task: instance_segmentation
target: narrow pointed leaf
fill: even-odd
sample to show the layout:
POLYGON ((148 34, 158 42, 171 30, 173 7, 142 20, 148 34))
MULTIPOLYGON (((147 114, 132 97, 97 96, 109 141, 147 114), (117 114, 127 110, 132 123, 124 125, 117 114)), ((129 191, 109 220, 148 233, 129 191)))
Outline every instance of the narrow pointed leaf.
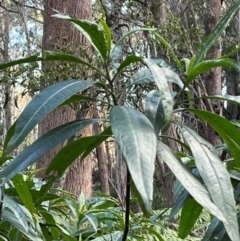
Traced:
POLYGON ((213 68, 220 67, 224 67, 233 68, 239 71, 240 71, 240 63, 232 59, 228 59, 220 58, 221 59, 207 60, 203 61, 197 65, 192 69, 188 72, 187 81, 186 86, 188 86, 192 80, 193 80, 199 75, 206 72, 211 69, 213 68))
POLYGON ((82 138, 78 140, 71 142, 66 146, 61 149, 53 159, 49 165, 46 171, 46 175, 51 174, 49 173, 54 172, 54 176, 58 177, 62 176, 62 175, 71 164, 73 162, 77 159, 76 158, 83 155, 88 151, 87 155, 88 154, 97 146, 107 139, 111 134, 111 129, 107 128, 104 132, 97 136, 85 137, 82 138))
POLYGON ((107 50, 108 54, 110 54, 112 45, 112 36, 111 31, 106 22, 102 20, 100 20, 100 22, 104 30, 105 38, 106 36, 107 46, 107 50))
POLYGON ((17 174, 12 180, 12 181, 17 192, 21 200, 25 207, 29 210, 31 214, 37 214, 35 206, 34 206, 32 197, 27 184, 25 180, 24 182, 23 176, 21 174, 17 174))
POLYGON ((147 96, 144 102, 144 113, 148 118, 151 122, 154 127, 156 135, 158 135, 160 131, 164 124, 164 113, 162 104, 161 99, 161 95, 159 91, 153 90, 147 96))
POLYGON ((161 69, 163 72, 168 82, 171 82, 177 84, 182 90, 184 86, 184 85, 178 74, 174 72, 174 71, 169 68, 166 68, 162 67, 161 69))
POLYGON ((147 82, 152 82, 154 81, 153 76, 150 70, 148 69, 142 69, 137 72, 127 81, 126 86, 130 86, 140 84, 149 83, 147 82))
POLYGON ((211 144, 205 145, 206 141, 195 132, 189 128, 184 125, 181 129, 182 134, 184 138, 189 145, 192 151, 195 161, 196 165, 201 176, 207 188, 212 199, 216 206, 220 209, 223 214, 225 219, 224 224, 227 232, 233 241, 239 240, 239 231, 237 219, 236 204, 233 189, 228 171, 227 171, 225 166, 221 162, 221 161, 212 151, 211 144))
POLYGON ((213 240, 211 239, 215 237, 213 236, 217 236, 222 229, 224 229, 223 223, 221 221, 214 217, 206 232, 205 233, 203 238, 202 241, 206 241, 213 240))
POLYGON ((155 63, 152 60, 148 59, 144 59, 144 61, 148 66, 150 70, 151 71, 155 82, 159 89, 160 94, 164 111, 164 117, 165 125, 168 125, 172 119, 173 105, 173 101, 168 85, 167 79, 162 69, 155 63))
POLYGON ((44 59, 37 56, 39 55, 35 55, 30 57, 29 57, 13 61, 8 62, 0 65, 0 71, 5 69, 19 64, 30 63, 42 60, 44 59))
POLYGON ((176 177, 190 194, 194 197, 194 199, 213 215, 217 217, 221 220, 225 220, 225 219, 222 213, 218 208, 211 200, 208 192, 206 189, 200 182, 187 168, 184 164, 177 159, 168 146, 160 142, 158 144, 158 154, 161 158, 168 166, 176 177))
POLYGON ((177 56, 174 52, 173 49, 169 43, 159 34, 155 32, 154 33, 154 34, 158 41, 166 47, 172 56, 178 68, 181 72, 182 73, 183 73, 183 69, 181 64, 177 56))
POLYGON ((84 81, 71 80, 67 81, 61 82, 47 88, 33 98, 33 99, 27 106, 21 114, 14 125, 9 131, 11 134, 11 129, 14 129, 14 135, 9 139, 7 136, 6 140, 10 140, 9 141, 4 143, 4 152, 9 153, 19 146, 32 129, 50 112, 74 94, 87 88, 93 85, 96 82, 90 81, 84 81))
POLYGON ((52 16, 62 19, 65 19, 73 23, 76 28, 88 39, 91 44, 100 55, 104 61, 106 58, 108 54, 108 45, 105 34, 102 28, 97 24, 93 22, 87 20, 83 20, 72 18, 68 15, 59 13, 52 16))
POLYGON ((233 6, 229 9, 228 10, 225 15, 221 20, 214 30, 209 34, 200 46, 196 54, 196 57, 194 65, 195 66, 201 62, 204 59, 207 52, 218 39, 223 32, 226 28, 234 15, 238 9, 240 5, 240 1, 236 1, 236 3, 232 5, 233 6))
POLYGON ((133 63, 142 62, 142 57, 141 57, 134 55, 128 55, 120 65, 117 70, 117 74, 122 71, 122 70, 128 66, 133 63))
POLYGON ((133 181, 142 199, 146 209, 149 213, 151 207, 153 191, 153 175, 155 166, 156 146, 156 137, 153 126, 149 120, 142 113, 131 108, 127 108, 122 106, 115 106, 110 113, 110 120, 112 131, 119 145, 124 157, 131 175, 133 181))
POLYGON ((203 207, 192 198, 185 203, 182 209, 180 222, 179 225, 178 237, 182 238, 180 239, 184 239, 188 236, 196 221, 199 217, 202 211, 203 207))
POLYGON ((68 123, 53 129, 41 137, 31 145, 24 149, 9 165, 0 172, 0 178, 4 178, 0 186, 2 186, 14 176, 38 160, 38 158, 51 149, 72 136, 77 132, 82 129, 89 125, 98 121, 100 121, 96 119, 89 119, 85 120, 79 120, 68 123))
POLYGON ((104 75, 99 68, 97 68, 87 62, 83 61, 85 60, 80 59, 77 57, 73 55, 65 54, 57 52, 51 51, 44 51, 44 58, 41 60, 46 61, 62 61, 78 63, 82 65, 83 65, 87 66, 96 71, 101 75, 104 76, 104 75))
POLYGON ((28 227, 27 218, 23 211, 17 203, 12 199, 7 196, 4 196, 3 207, 6 208, 11 211, 14 215, 19 224, 26 233, 28 231, 28 227))
POLYGON ((116 47, 117 47, 129 36, 136 32, 147 31, 151 31, 149 32, 155 31, 155 29, 149 28, 137 28, 139 29, 134 29, 129 31, 126 33, 119 39, 114 47, 111 52, 112 53, 114 52, 116 47))
MULTIPOLYGON (((211 125, 214 130, 220 135, 227 145, 231 153, 234 158, 234 162, 236 166, 240 167, 240 154, 239 156, 240 150, 240 133, 238 129, 230 122, 224 118, 220 116, 210 112, 201 110, 193 109, 189 109, 189 112, 190 111, 211 125)), ((240 98, 236 96, 236 100, 240 98)))

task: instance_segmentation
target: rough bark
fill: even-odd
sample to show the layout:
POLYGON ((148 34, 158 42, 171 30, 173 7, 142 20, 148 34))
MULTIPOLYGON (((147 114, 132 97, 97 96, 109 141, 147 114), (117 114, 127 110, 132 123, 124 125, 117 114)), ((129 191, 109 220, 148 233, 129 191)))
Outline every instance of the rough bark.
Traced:
MULTIPOLYGON (((104 143, 103 143, 96 148, 96 153, 98 165, 98 169, 100 182, 101 188, 101 192, 106 194, 109 195, 110 195, 109 181, 109 174, 107 157, 104 143)), ((98 123, 97 123, 93 125, 93 131, 94 135, 98 135, 101 133, 101 129, 98 123)), ((93 118, 98 118, 100 117, 96 106, 95 104, 93 111, 93 118)))
MULTIPOLYGON (((208 2, 209 6, 209 9, 205 16, 205 18, 204 22, 206 35, 207 35, 212 32, 217 25, 219 21, 219 18, 221 10, 221 1, 217 0, 212 0, 208 2)), ((208 95, 217 95, 221 94, 222 89, 221 78, 221 68, 216 68, 211 70, 206 74, 205 79, 205 87, 208 95)), ((207 125, 205 131, 205 137, 208 141, 214 145, 217 145, 221 143, 221 139, 217 134, 211 127, 210 125, 207 125)), ((217 114, 222 115, 222 102, 220 101, 215 100, 207 102, 207 109, 217 114)), ((222 50, 218 41, 208 52, 207 57, 209 59, 215 59, 220 57, 222 52, 222 50)))
MULTIPOLYGON (((91 0, 63 0, 59 1, 51 0, 44 0, 44 21, 43 32, 44 32, 42 44, 43 50, 55 50, 60 51, 67 46, 66 44, 76 43, 81 44, 85 44, 86 40, 72 24, 65 20, 51 17, 51 15, 55 14, 54 9, 60 12, 68 14, 76 18, 87 19, 91 19, 92 14, 91 11, 91 0)), ((92 188, 90 169, 93 167, 88 163, 81 163, 77 160, 69 169, 65 179, 66 183, 64 186, 66 190, 71 191, 78 196, 83 189, 87 198, 90 196, 92 188)), ((65 123, 76 119, 76 111, 69 106, 58 108, 44 118, 39 127, 39 136, 41 136, 50 130, 65 123)), ((66 141, 53 149, 42 157, 37 163, 37 168, 46 168, 56 153, 68 142, 66 141)), ((91 132, 91 127, 87 127, 83 132, 83 137, 86 133, 88 136, 91 132)), ((45 174, 44 170, 37 175, 43 178, 45 174)), ((44 64, 43 68, 47 73, 47 66, 44 64)), ((58 81, 56 78, 52 82, 58 81)))

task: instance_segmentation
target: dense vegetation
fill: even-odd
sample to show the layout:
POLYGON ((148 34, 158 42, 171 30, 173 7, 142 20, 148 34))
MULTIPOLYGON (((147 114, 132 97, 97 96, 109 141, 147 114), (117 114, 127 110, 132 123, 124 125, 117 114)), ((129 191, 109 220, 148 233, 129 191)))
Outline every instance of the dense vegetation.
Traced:
MULTIPOLYGON (((214 111, 199 108, 198 102, 215 103, 210 101, 239 103, 239 97, 231 95, 206 95, 196 96, 193 86, 198 77, 206 75, 210 69, 219 67, 240 69, 239 62, 231 58, 238 52, 239 46, 218 58, 206 59, 206 55, 223 33, 239 8, 240 3, 238 0, 225 14, 214 30, 208 35, 189 58, 179 55, 164 36, 153 28, 139 28, 128 31, 114 44, 110 26, 103 20, 97 22, 72 18, 65 14, 58 13, 53 16, 70 22, 84 35, 91 45, 93 59, 88 62, 85 51, 83 59, 63 50, 55 51, 45 51, 43 56, 35 55, 1 64, 0 71, 6 71, 17 65, 29 66, 33 63, 64 63, 71 74, 71 66, 85 66, 87 74, 92 76, 91 80, 71 78, 47 86, 32 99, 8 131, 3 146, 0 162, 1 213, 0 232, 1 240, 158 240, 239 240, 239 215, 237 203, 239 194, 239 155, 240 151, 239 122, 224 118, 214 111), (118 145, 127 166, 127 173, 125 201, 103 194, 85 200, 83 192, 77 198, 61 188, 53 188, 53 184, 64 174, 79 155, 82 161, 105 141, 114 139, 118 145), (33 129, 45 116, 58 107, 72 106, 82 101, 87 102, 104 111, 104 115, 94 118, 78 119, 59 126, 45 133, 15 156, 13 154, 23 143, 33 129), (152 210, 154 191, 154 176, 156 159, 170 168, 175 177, 175 185, 174 189, 175 201, 171 207, 152 210), (163 58, 151 58, 132 52, 122 57, 122 46, 139 33, 147 33, 149 39, 166 51, 170 56, 170 60, 163 58), (46 168, 46 175, 44 179, 34 177, 42 170, 35 169, 34 165, 43 154, 79 133, 85 128, 98 122, 104 131, 96 135, 75 138, 60 150, 46 168), (219 145, 215 145, 205 138, 202 131, 207 122, 224 142, 219 145), (173 150, 165 143, 164 138, 174 139, 179 150, 173 150), (178 139, 168 135, 168 130, 174 126, 177 132, 178 139), (139 205, 137 213, 132 206, 135 202, 139 205), (192 125, 191 117, 198 124, 192 125)), ((121 171, 115 168, 115 172, 121 171)))

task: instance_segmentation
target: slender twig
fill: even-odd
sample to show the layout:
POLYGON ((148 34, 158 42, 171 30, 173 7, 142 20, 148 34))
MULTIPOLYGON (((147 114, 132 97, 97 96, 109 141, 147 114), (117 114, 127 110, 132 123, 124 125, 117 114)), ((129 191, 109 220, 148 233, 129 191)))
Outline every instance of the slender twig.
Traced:
POLYGON ((127 237, 129 229, 129 223, 130 207, 130 186, 131 176, 129 171, 127 168, 127 176, 126 193, 126 204, 125 221, 125 228, 123 236, 122 241, 126 241, 127 239, 127 237))

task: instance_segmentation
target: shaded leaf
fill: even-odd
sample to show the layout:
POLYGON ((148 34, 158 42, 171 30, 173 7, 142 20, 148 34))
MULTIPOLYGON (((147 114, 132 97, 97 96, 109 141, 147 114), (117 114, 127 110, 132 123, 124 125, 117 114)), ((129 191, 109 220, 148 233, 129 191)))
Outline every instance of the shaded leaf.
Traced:
POLYGON ((119 145, 124 157, 131 175, 133 181, 142 199, 144 204, 147 211, 150 211, 151 207, 153 191, 153 175, 155 166, 156 146, 156 137, 153 126, 149 120, 141 113, 131 108, 120 106, 114 106, 110 113, 110 121, 112 130, 117 142, 119 145))
POLYGON ((186 166, 184 166, 182 162, 180 162, 172 152, 169 147, 168 147, 164 144, 160 142, 158 144, 158 154, 161 158, 168 166, 176 177, 190 194, 194 197, 195 200, 211 213, 216 216, 221 220, 225 220, 225 219, 222 213, 218 208, 211 200, 208 192, 206 189, 194 175, 188 170, 186 166))
POLYGON ((8 62, 0 65, 0 71, 5 69, 19 64, 28 63, 39 61, 44 59, 37 56, 39 55, 35 55, 30 57, 29 57, 13 61, 8 62))
POLYGON ((74 94, 87 88, 93 85, 96 82, 90 81, 84 81, 70 80, 68 81, 61 82, 47 88, 37 95, 32 100, 23 111, 17 120, 15 124, 11 127, 9 132, 12 133, 12 129, 14 129, 14 135, 9 139, 8 134, 4 146, 4 152, 9 153, 19 146, 32 129, 50 112, 67 99, 74 94))
POLYGON ((65 19, 73 23, 76 28, 88 39, 91 44, 100 55, 104 61, 105 60, 106 60, 108 53, 109 44, 107 41, 105 33, 101 27, 97 24, 93 22, 87 20, 71 18, 69 15, 59 13, 52 16, 62 19, 65 19))
POLYGON ((62 176, 62 175, 65 171, 77 157, 81 156, 87 153, 88 154, 97 146, 107 139, 111 134, 111 129, 107 128, 104 132, 97 136, 85 137, 82 138, 78 140, 71 142, 66 146, 61 149, 53 159, 49 165, 46 171, 47 176, 48 175, 53 171, 56 178, 62 176))
POLYGON ((195 161, 196 165, 201 176, 208 190, 212 200, 215 204, 221 211, 224 216, 225 220, 222 220, 227 231, 232 240, 235 241, 239 240, 239 230, 238 226, 237 219, 236 205, 232 186, 229 174, 225 167, 221 162, 219 158, 211 151, 213 148, 209 142, 206 146, 206 141, 195 132, 189 128, 184 125, 181 129, 182 134, 184 138, 189 145, 192 151, 195 161))
POLYGON ((159 91, 155 90, 154 90, 150 92, 145 99, 144 104, 144 113, 148 118, 151 122, 154 127, 156 135, 158 135, 160 131, 164 124, 164 113, 162 104, 161 99, 161 95, 159 91))
POLYGON ((128 66, 133 63, 140 62, 142 61, 142 57, 141 57, 134 55, 128 55, 120 65, 117 70, 117 74, 122 71, 122 70, 128 66))
POLYGON ((227 67, 237 69, 239 72, 240 70, 240 63, 232 59, 227 59, 219 58, 221 59, 207 60, 206 60, 202 62, 197 65, 192 69, 189 72, 187 78, 186 86, 188 86, 190 82, 196 78, 199 75, 206 72, 211 69, 213 68, 220 67, 227 67))
POLYGON ((60 106, 68 105, 73 103, 75 102, 79 102, 85 100, 94 101, 96 100, 92 98, 87 96, 81 95, 76 94, 76 95, 71 96, 70 98, 63 102, 60 106))
POLYGON ((204 59, 207 52, 211 47, 218 39, 223 32, 226 28, 239 7, 240 3, 239 1, 236 1, 236 3, 232 5, 233 6, 229 8, 225 15, 220 21, 216 27, 206 38, 203 42, 198 49, 197 54, 196 52, 196 57, 194 65, 195 66, 201 62, 204 59))
MULTIPOLYGON (((224 118, 220 116, 210 112, 201 110, 193 109, 189 109, 189 112, 190 111, 211 125, 212 128, 220 135, 227 145, 231 153, 234 158, 234 162, 239 168, 240 166, 240 154, 239 156, 240 150, 240 133, 236 127, 230 122, 224 118)), ((235 98, 238 99, 238 97, 235 98)))
POLYGON ((182 238, 183 239, 187 237, 188 236, 196 221, 200 215, 202 211, 203 207, 192 198, 188 200, 187 200, 182 209, 180 222, 179 225, 178 237, 182 238))
POLYGON ((151 71, 155 82, 159 90, 164 111, 164 117, 165 125, 167 126, 170 122, 172 119, 173 105, 173 101, 168 85, 167 79, 162 69, 155 63, 152 60, 148 59, 144 59, 144 61, 148 66, 151 71))
POLYGON ((13 176, 22 171, 30 165, 37 161, 39 157, 40 157, 45 153, 57 145, 74 135, 78 131, 93 123, 100 121, 96 119, 88 119, 86 120, 79 120, 68 123, 55 128, 48 132, 22 151, 11 163, 0 172, 0 178, 4 178, 0 186, 2 186, 13 177, 13 176))

